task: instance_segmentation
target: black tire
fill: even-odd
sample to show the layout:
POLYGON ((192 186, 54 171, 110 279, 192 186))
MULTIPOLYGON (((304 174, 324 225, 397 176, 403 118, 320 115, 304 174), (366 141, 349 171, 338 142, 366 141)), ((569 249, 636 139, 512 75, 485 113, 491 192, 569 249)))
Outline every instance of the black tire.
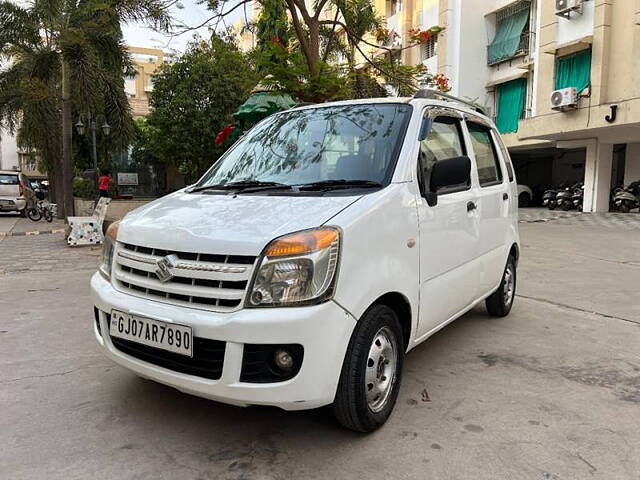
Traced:
POLYGON ((50 223, 52 222, 53 218, 53 214, 51 210, 47 208, 46 208, 43 213, 43 215, 46 221, 50 223))
POLYGON ((519 195, 518 200, 518 207, 521 208, 525 208, 529 207, 530 203, 530 197, 528 193, 524 192, 519 195))
POLYGON ((619 211, 623 213, 628 213, 630 209, 629 210, 629 206, 626 201, 624 201, 620 204, 619 209, 619 211))
POLYGON ((30 207, 32 208, 28 208, 26 213, 29 219, 35 222, 40 221, 42 217, 42 216, 41 212, 36 208, 34 207, 30 207))
POLYGON ((561 206, 562 210, 564 211, 568 211, 572 208, 572 204, 570 202, 564 201, 561 206))
POLYGON ((556 204, 554 203, 549 203, 548 209, 551 210, 555 210, 556 206, 556 204))
POLYGON ((340 424, 349 429, 360 432, 372 432, 384 424, 390 416, 396 402, 400 386, 404 354, 404 343, 402 329, 396 313, 386 305, 373 305, 360 319, 352 335, 344 360, 337 391, 333 406, 334 415, 340 424), (377 397, 368 400, 368 394, 373 388, 373 383, 367 384, 367 369, 375 373, 375 382, 383 382, 387 380, 385 366, 390 364, 389 358, 379 355, 377 365, 373 358, 374 343, 382 332, 386 335, 392 335, 388 339, 395 343, 395 368, 392 376, 388 381, 388 388, 377 397), (380 401, 379 406, 374 403, 380 401))
POLYGON ((502 317, 507 316, 510 312, 515 298, 517 281, 516 264, 515 258, 511 255, 508 258, 502 278, 499 286, 494 293, 485 300, 486 307, 490 316, 502 317), (507 277, 507 275, 511 275, 512 283, 509 295, 506 283, 510 281, 507 277))

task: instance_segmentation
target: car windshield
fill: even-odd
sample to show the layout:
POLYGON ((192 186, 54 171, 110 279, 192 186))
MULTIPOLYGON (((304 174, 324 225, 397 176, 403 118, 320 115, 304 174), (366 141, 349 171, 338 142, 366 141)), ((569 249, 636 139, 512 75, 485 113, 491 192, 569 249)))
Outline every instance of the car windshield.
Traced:
POLYGON ((384 184, 390 181, 411 112, 411 106, 407 104, 354 104, 343 106, 322 107, 285 112, 268 118, 249 131, 221 160, 208 171, 197 185, 196 189, 233 184, 266 184, 278 186, 298 186, 321 183, 356 182, 375 184, 384 184))

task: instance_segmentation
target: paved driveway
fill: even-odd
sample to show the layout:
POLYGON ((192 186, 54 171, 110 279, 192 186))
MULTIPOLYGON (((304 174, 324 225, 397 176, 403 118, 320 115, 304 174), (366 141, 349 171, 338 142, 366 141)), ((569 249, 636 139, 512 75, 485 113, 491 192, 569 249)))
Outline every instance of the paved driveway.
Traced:
POLYGON ((57 259, 50 271, 24 270, 0 274, 0 477, 10 479, 430 479, 639 480, 640 471, 640 314, 637 301, 640 267, 637 233, 603 226, 565 225, 550 223, 522 223, 523 247, 517 303, 508 319, 490 319, 480 307, 450 325, 408 355, 399 403, 387 426, 370 436, 358 435, 338 428, 326 410, 290 413, 270 408, 237 408, 209 402, 139 378, 102 357, 92 338, 88 281, 97 261, 90 251, 66 249, 60 235, 0 239, 0 252, 15 251, 17 238, 57 259))

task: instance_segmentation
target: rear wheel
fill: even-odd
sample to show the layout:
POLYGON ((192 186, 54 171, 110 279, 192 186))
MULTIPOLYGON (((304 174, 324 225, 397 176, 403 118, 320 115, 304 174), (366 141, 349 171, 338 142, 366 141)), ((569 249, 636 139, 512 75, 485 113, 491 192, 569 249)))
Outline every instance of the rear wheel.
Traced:
POLYGON ((385 423, 393 410, 399 391, 404 353, 404 345, 400 323, 395 312, 386 305, 375 305, 368 310, 359 321, 353 334, 345 357, 333 409, 337 419, 344 427, 361 432, 371 432, 385 423))
POLYGON ((507 262, 500 285, 496 291, 485 300, 486 307, 490 315, 499 317, 503 317, 509 314, 514 302, 516 287, 516 262, 514 257, 510 255, 507 262))
POLYGON ((521 193, 518 198, 518 207, 521 208, 525 208, 529 207, 530 203, 530 197, 528 193, 521 193))
POLYGON ((41 212, 36 208, 34 207, 30 207, 32 208, 28 208, 26 213, 27 213, 28 218, 33 221, 37 221, 41 220, 42 216, 41 212))
POLYGON ((619 211, 623 213, 628 213, 630 209, 628 203, 625 201, 624 201, 620 204, 619 209, 619 211))

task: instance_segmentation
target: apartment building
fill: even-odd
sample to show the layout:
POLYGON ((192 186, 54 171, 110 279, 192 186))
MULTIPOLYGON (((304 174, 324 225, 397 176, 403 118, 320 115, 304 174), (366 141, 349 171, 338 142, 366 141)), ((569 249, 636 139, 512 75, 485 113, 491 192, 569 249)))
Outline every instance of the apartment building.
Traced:
POLYGON ((135 73, 125 76, 125 93, 127 94, 134 118, 138 118, 146 116, 149 112, 149 94, 153 89, 153 75, 159 67, 161 65, 166 62, 170 62, 174 59, 158 49, 129 46, 128 48, 134 67, 135 73))
POLYGON ((640 0, 376 0, 376 7, 386 18, 388 28, 396 32, 393 43, 406 64, 424 63, 430 70, 444 73, 451 81, 452 93, 483 105, 494 116, 514 159, 520 182, 530 185, 538 196, 549 186, 583 181, 585 185, 584 211, 608 211, 611 186, 640 179, 640 75, 640 0), (436 25, 445 28, 440 34, 418 47, 410 48, 409 28, 426 29, 436 25))

